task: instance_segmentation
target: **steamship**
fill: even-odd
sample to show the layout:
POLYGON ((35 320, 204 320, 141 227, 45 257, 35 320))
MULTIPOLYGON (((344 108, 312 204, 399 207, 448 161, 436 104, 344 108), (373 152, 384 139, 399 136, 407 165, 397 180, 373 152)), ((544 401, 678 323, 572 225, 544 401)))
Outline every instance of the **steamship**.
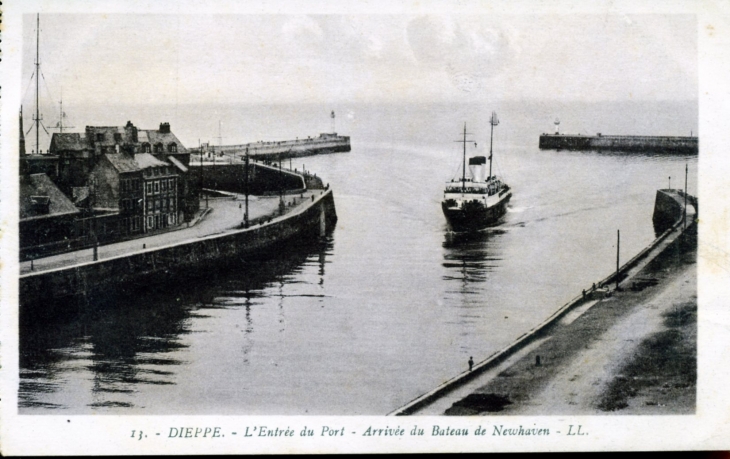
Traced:
POLYGON ((457 232, 468 232, 477 231, 496 224, 505 213, 512 194, 510 187, 500 178, 492 174, 492 161, 493 155, 492 148, 494 127, 499 123, 496 113, 493 112, 490 121, 491 128, 490 135, 490 150, 489 157, 481 156, 470 157, 467 164, 466 151, 467 138, 466 123, 464 126, 463 139, 458 141, 463 144, 463 152, 462 173, 460 178, 455 178, 446 184, 442 206, 443 212, 451 230, 457 232))

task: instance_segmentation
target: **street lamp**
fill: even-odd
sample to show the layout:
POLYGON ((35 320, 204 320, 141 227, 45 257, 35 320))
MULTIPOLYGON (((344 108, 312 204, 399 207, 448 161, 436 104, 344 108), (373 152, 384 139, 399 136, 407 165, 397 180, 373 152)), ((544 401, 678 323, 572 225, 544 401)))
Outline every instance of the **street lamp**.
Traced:
POLYGON ((249 156, 248 147, 246 147, 245 156, 245 187, 244 192, 245 190, 245 201, 244 224, 244 228, 249 228, 249 156))

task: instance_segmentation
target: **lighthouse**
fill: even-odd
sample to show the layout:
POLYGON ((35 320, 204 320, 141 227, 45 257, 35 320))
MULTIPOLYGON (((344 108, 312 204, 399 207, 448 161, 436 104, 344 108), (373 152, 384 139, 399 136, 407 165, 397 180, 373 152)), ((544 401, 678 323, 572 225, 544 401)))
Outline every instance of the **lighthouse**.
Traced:
POLYGON ((559 118, 556 117, 554 122, 555 128, 555 135, 559 135, 559 128, 560 122, 559 118))
POLYGON ((332 133, 335 134, 336 134, 335 115, 335 113, 333 109, 331 112, 331 123, 332 133))

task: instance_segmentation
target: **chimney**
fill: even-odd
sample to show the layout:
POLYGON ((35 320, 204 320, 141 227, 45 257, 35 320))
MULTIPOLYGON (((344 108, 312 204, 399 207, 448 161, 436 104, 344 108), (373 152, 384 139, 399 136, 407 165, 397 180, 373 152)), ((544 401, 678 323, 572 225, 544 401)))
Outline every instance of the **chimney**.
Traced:
POLYGON ((48 214, 50 211, 50 197, 43 195, 34 195, 30 197, 31 205, 31 209, 37 214, 48 214))
POLYGON ((170 130, 170 126, 169 122, 165 122, 160 124, 159 132, 165 134, 167 134, 171 132, 170 130))
POLYGON ((128 121, 125 126, 125 130, 127 135, 127 138, 133 143, 138 143, 138 132, 137 127, 134 126, 131 121, 128 121))

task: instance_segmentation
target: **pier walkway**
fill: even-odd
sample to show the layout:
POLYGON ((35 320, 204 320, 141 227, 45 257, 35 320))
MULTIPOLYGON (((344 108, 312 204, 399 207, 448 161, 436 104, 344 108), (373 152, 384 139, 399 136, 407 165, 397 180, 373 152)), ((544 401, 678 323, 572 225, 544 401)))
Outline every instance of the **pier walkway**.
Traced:
MULTIPOLYGON (((244 196, 232 194, 230 198, 214 198, 208 200, 209 213, 194 225, 150 236, 99 246, 98 255, 99 260, 125 254, 145 248, 155 248, 222 233, 228 230, 239 229, 243 220, 244 196)), ((37 259, 20 263, 20 275, 46 271, 61 268, 66 268, 79 264, 93 261, 93 247, 37 259)), ((249 221, 268 216, 278 217, 279 196, 249 196, 249 221)), ((287 205, 284 215, 312 201, 312 196, 321 194, 323 190, 309 190, 300 195, 285 195, 283 199, 287 205)), ((201 198, 201 208, 206 208, 205 200, 201 198)))

